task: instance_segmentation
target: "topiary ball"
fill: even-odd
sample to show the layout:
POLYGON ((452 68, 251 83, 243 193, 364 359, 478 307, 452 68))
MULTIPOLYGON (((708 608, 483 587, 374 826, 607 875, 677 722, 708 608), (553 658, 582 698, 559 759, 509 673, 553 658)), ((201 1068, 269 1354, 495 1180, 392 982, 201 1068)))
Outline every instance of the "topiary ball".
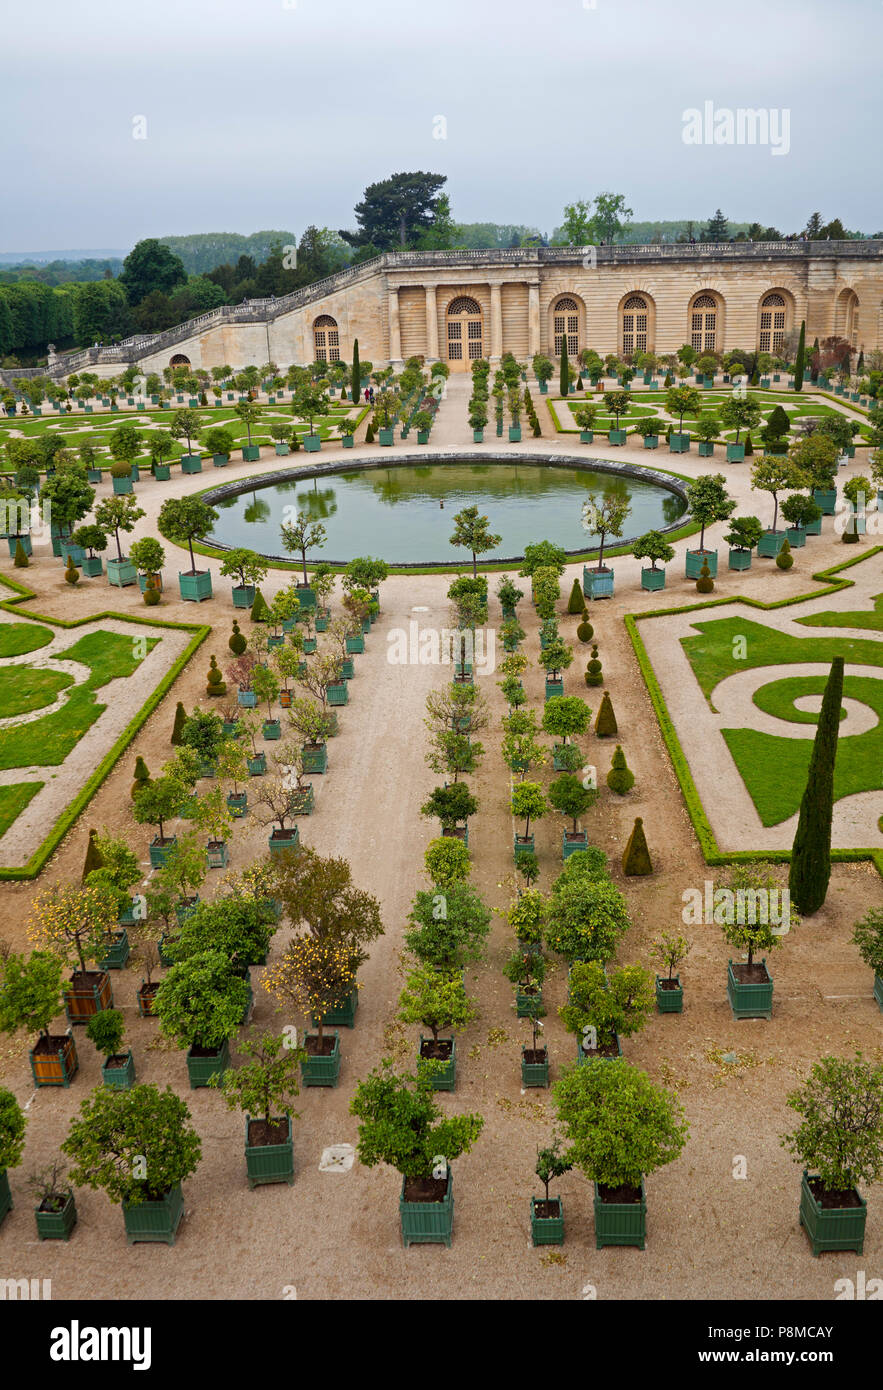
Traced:
POLYGON ((714 581, 711 576, 707 560, 704 560, 700 574, 696 581, 696 588, 699 593, 708 593, 714 590, 714 581))
POLYGON ((147 578, 143 595, 143 600, 146 606, 157 606, 160 602, 160 592, 154 576, 150 574, 147 578))
POLYGON ((585 617, 579 624, 577 628, 577 634, 578 640, 586 644, 590 641, 594 635, 594 630, 593 625, 585 617))
POLYGON ((246 650, 247 644, 247 640, 241 632, 238 622, 234 620, 232 633, 228 641, 228 647, 236 656, 240 655, 246 650))
POLYGON ((779 569, 783 571, 789 570, 794 565, 794 559, 789 542, 786 538, 781 549, 776 557, 776 564, 779 569))
POLYGON ((597 645, 592 647, 592 657, 587 665, 585 677, 586 686, 595 687, 603 684, 602 664, 598 658, 597 653, 597 645))
POLYGON ((79 572, 74 564, 72 556, 69 554, 64 577, 66 582, 71 585, 78 584, 80 577, 79 572))

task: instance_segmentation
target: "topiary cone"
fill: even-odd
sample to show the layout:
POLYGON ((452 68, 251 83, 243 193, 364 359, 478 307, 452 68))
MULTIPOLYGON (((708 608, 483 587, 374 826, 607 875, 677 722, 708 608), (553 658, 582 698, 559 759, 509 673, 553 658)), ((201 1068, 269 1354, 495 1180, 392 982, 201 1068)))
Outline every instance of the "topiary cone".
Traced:
POLYGON ((634 775, 628 767, 625 756, 620 745, 616 746, 613 758, 611 768, 607 775, 607 784, 609 788, 619 795, 626 795, 634 785, 635 779, 634 775))
MULTIPOLYGON (((585 681, 588 687, 597 687, 603 684, 602 664, 598 658, 597 651, 598 653, 597 645, 592 646, 592 655, 591 659, 588 663, 585 675, 585 681)), ((616 732, 615 726, 612 732, 616 732)), ((605 695, 605 699, 609 698, 605 695)))
POLYGON ((708 593, 714 590, 714 581, 711 575, 707 560, 703 560, 702 568, 699 577, 696 581, 696 588, 699 593, 708 593))
POLYGON ((207 676, 207 683, 206 694, 210 697, 219 697, 224 696, 227 692, 227 686, 223 679, 222 673, 217 665, 216 657, 213 654, 210 659, 210 666, 207 676))
POLYGON ((567 610, 569 614, 576 615, 581 615, 585 608, 585 602, 580 583, 578 578, 574 578, 573 584, 568 602, 567 610))
POLYGON ((595 732, 598 737, 616 736, 618 732, 618 727, 611 699, 609 693, 605 691, 599 709, 595 724, 595 732))
POLYGON ((784 541, 781 549, 776 557, 776 561, 777 567, 784 571, 788 570, 793 566, 794 558, 787 537, 784 541))
POLYGON ((16 545, 14 557, 14 567, 24 568, 29 566, 29 560, 27 554, 20 538, 16 539, 16 545))
POLYGON ((267 620, 268 611, 268 607, 260 589, 258 587, 250 612, 252 622, 263 622, 267 620))
POLYGON ((71 585, 77 585, 80 577, 76 566, 74 564, 72 556, 69 554, 64 577, 66 582, 71 585))
POLYGON ((641 818, 636 818, 623 856, 622 865, 624 874, 628 876, 644 876, 652 874, 653 868, 648 848, 641 818))
POLYGON ((134 779, 131 790, 131 796, 134 798, 139 789, 151 785, 152 781, 147 767, 142 756, 137 755, 134 772, 134 779))
POLYGON ((182 742, 181 736, 183 728, 187 719, 187 715, 183 703, 179 701, 176 708, 173 729, 171 737, 171 742, 173 746, 180 746, 182 742))
POLYGON ((98 832, 93 827, 89 832, 89 837, 82 874, 82 880, 85 881, 89 873, 102 867, 104 862, 96 843, 98 832))
POLYGON ((240 655, 246 650, 247 642, 239 627, 238 621, 234 620, 232 633, 228 641, 228 647, 234 655, 240 655))

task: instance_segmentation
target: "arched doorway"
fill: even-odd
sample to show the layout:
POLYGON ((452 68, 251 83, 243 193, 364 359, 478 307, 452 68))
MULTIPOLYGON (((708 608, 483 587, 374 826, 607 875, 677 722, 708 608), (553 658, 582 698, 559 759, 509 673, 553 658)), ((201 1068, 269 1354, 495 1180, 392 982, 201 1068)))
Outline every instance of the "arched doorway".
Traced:
POLYGON ((330 362, 340 360, 339 341, 339 330, 337 322, 334 318, 328 315, 321 315, 314 321, 314 349, 316 361, 330 362))
POLYGON ((719 307, 716 299, 710 293, 701 293, 694 298, 690 307, 689 319, 690 331, 690 341, 693 349, 701 353, 718 351, 718 323, 719 307))
POLYGON ((446 317, 447 324, 446 335, 448 360, 453 370, 466 370, 468 362, 482 358, 483 330, 481 308, 476 300, 467 296, 459 296, 449 304, 446 317))
POLYGON ((566 341, 568 356, 574 358, 579 354, 579 306, 572 297, 562 297, 554 306, 553 317, 554 356, 559 359, 566 341))
POLYGON ((783 293, 776 291, 765 295, 761 301, 758 336, 758 351, 780 355, 788 329, 789 305, 783 293))
POLYGON ((839 296, 836 305, 835 332, 838 337, 845 338, 854 349, 858 345, 859 318, 859 300, 853 289, 844 289, 839 296))
POLYGON ((649 303, 644 295, 629 295, 623 303, 621 313, 621 349, 624 356, 648 352, 649 303))

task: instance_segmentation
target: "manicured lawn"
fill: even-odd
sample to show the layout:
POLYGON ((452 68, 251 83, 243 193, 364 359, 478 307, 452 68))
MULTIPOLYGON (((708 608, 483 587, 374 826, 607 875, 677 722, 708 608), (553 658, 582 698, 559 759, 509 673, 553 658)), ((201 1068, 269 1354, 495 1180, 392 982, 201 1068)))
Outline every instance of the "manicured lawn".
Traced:
MULTIPOLYGON (((753 702, 759 709, 772 716, 789 722, 817 725, 819 713, 796 708, 794 703, 797 699, 808 696, 822 696, 826 685, 826 677, 818 676, 787 677, 760 687, 753 695, 753 702)), ((845 711, 841 709, 841 721, 845 716, 845 711)))
POLYGON ((59 692, 73 683, 73 677, 57 671, 18 665, 0 668, 0 718, 7 718, 30 712, 50 704, 54 701, 59 692))
POLYGON ((709 701, 717 684, 728 676, 751 667, 814 662, 831 662, 835 656, 842 655, 847 663, 883 667, 883 643, 864 639, 812 636, 803 640, 740 616, 697 623, 698 634, 681 640, 699 685, 709 701), (744 650, 739 638, 744 639, 746 654, 742 659, 736 654, 744 650))
POLYGON ((0 658, 22 655, 43 647, 52 641, 54 635, 50 629, 34 623, 0 623, 0 658))
MULTIPOLYGON (((722 733, 764 827, 776 825, 798 812, 807 780, 813 740, 781 738, 748 729, 725 729, 722 733)), ((864 734, 850 736, 842 729, 839 737, 834 780, 834 801, 850 795, 880 789, 880 769, 883 765, 883 680, 870 677, 845 677, 844 695, 868 705, 877 713, 880 722, 864 734)), ((787 713, 788 702, 802 694, 817 694, 824 688, 825 677, 818 677, 815 686, 800 680, 775 682, 768 689, 773 692, 769 703, 779 708, 768 710, 792 719, 798 712, 787 713)), ((755 702, 763 709, 763 704, 756 693, 755 702)))
MULTIPOLYGON (((141 659, 135 655, 133 638, 114 633, 100 631, 86 636, 60 654, 61 659, 79 661, 89 668, 90 673, 85 683, 75 686, 61 708, 27 724, 0 731, 0 765, 1 769, 61 764, 107 706, 97 703, 94 692, 109 681, 121 677, 129 677, 136 671, 141 659)), ((146 646, 149 651, 160 638, 146 638, 146 646)))
POLYGON ((802 625, 811 626, 849 628, 883 631, 883 595, 874 596, 874 610, 844 611, 830 611, 810 615, 796 620, 802 625))
POLYGON ((24 783, 0 786, 0 839, 16 819, 45 784, 41 782, 28 782, 24 783))

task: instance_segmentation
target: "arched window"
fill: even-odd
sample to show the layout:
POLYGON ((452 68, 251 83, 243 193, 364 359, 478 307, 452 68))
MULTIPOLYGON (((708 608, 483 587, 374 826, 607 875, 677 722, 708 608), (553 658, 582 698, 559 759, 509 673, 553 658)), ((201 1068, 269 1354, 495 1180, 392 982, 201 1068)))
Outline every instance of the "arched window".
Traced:
POLYGON ((621 330, 623 355, 647 352, 648 334, 648 304, 646 299, 639 295, 632 295, 627 298, 622 307, 622 321, 621 330))
POLYGON ((176 354, 171 357, 169 364, 171 368, 188 367, 191 365, 190 359, 186 356, 182 354, 176 354))
POLYGON ((339 342, 339 331, 337 321, 329 315, 321 315, 314 321, 314 339, 315 361, 336 361, 340 359, 339 342))
POLYGON ((841 291, 836 303, 835 324, 835 334, 848 340, 852 347, 856 347, 858 343, 859 331, 859 301, 855 292, 850 288, 846 288, 841 291))
POLYGON ((483 356, 482 347, 483 337, 481 307, 476 300, 467 296, 461 296, 451 301, 447 311, 447 350, 449 362, 464 369, 463 365, 468 360, 477 360, 483 356))
POLYGON ((760 351, 776 354, 781 350, 785 337, 787 325, 787 304, 785 299, 780 293, 772 293, 765 296, 761 303, 758 345, 760 351))
POLYGON ((579 351, 579 306, 572 297, 563 297, 556 302, 553 314, 554 352, 556 357, 560 357, 566 339, 568 356, 577 356, 579 351))
POLYGON ((697 296, 692 303, 690 321, 691 345, 697 352, 714 352, 716 348, 717 318, 717 302, 711 295, 703 293, 697 296))

